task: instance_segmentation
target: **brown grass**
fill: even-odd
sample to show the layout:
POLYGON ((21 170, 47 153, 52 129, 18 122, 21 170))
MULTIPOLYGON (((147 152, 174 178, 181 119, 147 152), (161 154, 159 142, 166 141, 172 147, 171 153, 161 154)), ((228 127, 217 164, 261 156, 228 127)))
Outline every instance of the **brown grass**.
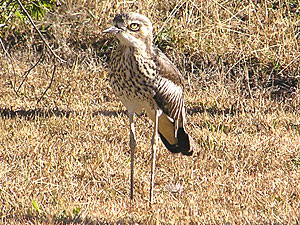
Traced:
POLYGON ((3 34, 3 40, 12 57, 12 61, 1 51, 0 73, 0 222, 10 224, 90 224, 133 223, 150 224, 154 223, 179 224, 193 223, 214 224, 275 224, 300 223, 300 150, 299 27, 299 2, 247 1, 171 1, 167 4, 152 0, 133 2, 121 1, 68 1, 57 7, 56 11, 37 23, 41 28, 51 25, 45 34, 60 55, 68 60, 68 64, 58 65, 53 84, 41 102, 37 105, 37 100, 49 83, 53 64, 48 57, 31 72, 17 95, 11 85, 18 87, 26 70, 38 59, 41 44, 38 38, 33 36, 34 30, 25 29, 26 40, 15 44, 10 40, 17 37, 12 32, 3 34), (104 37, 100 32, 110 24, 115 13, 125 11, 138 11, 150 17, 154 24, 156 42, 184 73, 186 84, 186 102, 188 114, 188 128, 199 147, 193 157, 173 156, 160 143, 157 164, 155 195, 155 203, 149 208, 148 199, 150 176, 150 142, 153 125, 145 115, 136 117, 137 145, 135 175, 135 200, 129 201, 130 163, 128 118, 121 103, 115 98, 102 72, 114 42, 110 37, 104 37), (182 193, 172 193, 168 190, 171 183, 183 185, 182 193))

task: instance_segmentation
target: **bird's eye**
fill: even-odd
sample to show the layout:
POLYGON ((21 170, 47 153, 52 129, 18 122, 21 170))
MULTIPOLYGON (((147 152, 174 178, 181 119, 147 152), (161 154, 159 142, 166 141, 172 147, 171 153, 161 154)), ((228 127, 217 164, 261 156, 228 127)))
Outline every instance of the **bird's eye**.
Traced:
POLYGON ((132 23, 129 25, 129 29, 133 31, 137 31, 141 28, 140 27, 138 23, 132 23))

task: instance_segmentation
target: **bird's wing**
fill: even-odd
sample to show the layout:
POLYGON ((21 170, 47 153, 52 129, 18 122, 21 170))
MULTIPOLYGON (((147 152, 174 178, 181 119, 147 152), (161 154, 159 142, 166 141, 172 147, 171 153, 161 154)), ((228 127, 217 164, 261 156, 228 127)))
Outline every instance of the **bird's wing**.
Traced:
POLYGON ((183 87, 183 82, 182 80, 180 71, 177 68, 168 58, 160 49, 153 45, 154 55, 154 60, 159 70, 159 75, 171 81, 175 84, 179 86, 183 87))
POLYGON ((181 75, 179 71, 176 67, 158 48, 154 48, 155 57, 154 58, 157 68, 157 74, 159 82, 158 82, 154 98, 159 108, 161 108, 163 112, 174 120, 174 122, 179 122, 178 126, 183 126, 185 112, 184 112, 183 87, 182 89, 183 84, 181 79, 181 75))

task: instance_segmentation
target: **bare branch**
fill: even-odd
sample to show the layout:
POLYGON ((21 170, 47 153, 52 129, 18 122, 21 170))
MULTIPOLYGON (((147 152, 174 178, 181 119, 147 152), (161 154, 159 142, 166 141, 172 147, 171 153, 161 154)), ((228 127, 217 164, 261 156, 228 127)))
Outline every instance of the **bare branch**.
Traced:
POLYGON ((22 4, 20 0, 17 0, 18 3, 22 9, 33 26, 38 33, 44 43, 55 58, 56 58, 61 62, 65 62, 63 63, 67 62, 67 61, 58 56, 52 49, 49 45, 45 38, 44 37, 36 26, 32 19, 28 13, 27 11, 22 4))
POLYGON ((32 69, 34 69, 39 63, 43 61, 44 57, 44 55, 42 52, 41 56, 37 62, 30 68, 24 73, 24 77, 21 83, 17 89, 16 92, 17 95, 21 87, 27 78, 32 69))
POLYGON ((54 65, 52 74, 50 82, 48 86, 45 90, 44 92, 40 97, 37 102, 37 105, 39 103, 46 93, 51 86, 54 79, 54 75, 56 70, 56 66, 54 61, 54 65))

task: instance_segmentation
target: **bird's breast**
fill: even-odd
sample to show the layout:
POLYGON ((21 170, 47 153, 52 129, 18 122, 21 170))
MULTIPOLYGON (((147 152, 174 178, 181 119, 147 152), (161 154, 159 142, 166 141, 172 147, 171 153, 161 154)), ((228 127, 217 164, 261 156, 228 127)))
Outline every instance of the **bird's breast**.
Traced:
POLYGON ((110 71, 109 76, 110 84, 115 94, 123 103, 127 108, 131 108, 135 106, 138 108, 143 108, 148 107, 153 108, 155 103, 153 97, 155 94, 155 86, 156 80, 154 75, 155 71, 154 65, 148 60, 141 56, 136 56, 125 51, 123 54, 116 54, 116 56, 112 58, 110 71))

